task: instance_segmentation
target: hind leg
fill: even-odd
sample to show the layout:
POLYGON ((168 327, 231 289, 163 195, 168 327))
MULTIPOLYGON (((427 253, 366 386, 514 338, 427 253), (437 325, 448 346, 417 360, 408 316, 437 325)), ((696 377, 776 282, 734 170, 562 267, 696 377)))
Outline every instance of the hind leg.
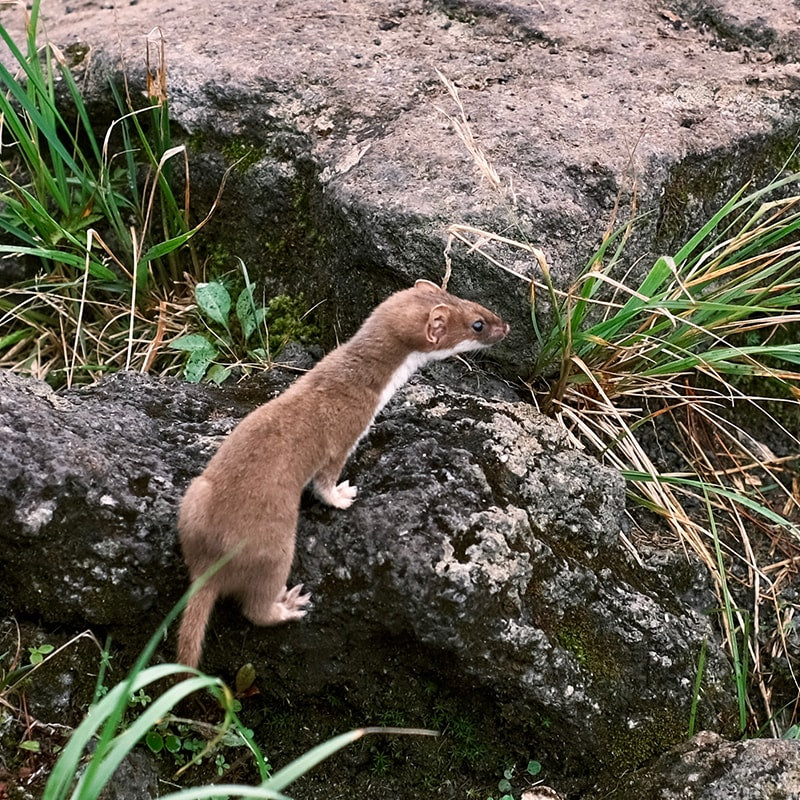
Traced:
POLYGON ((298 584, 290 590, 285 586, 278 592, 277 596, 253 593, 247 596, 243 603, 243 613, 253 623, 259 625, 272 625, 300 619, 307 614, 307 606, 310 600, 310 593, 302 594, 303 584, 298 584))
POLYGON ((290 552, 285 553, 280 562, 272 562, 259 565, 250 565, 248 572, 250 577, 241 595, 243 614, 253 623, 259 625, 273 625, 302 618, 306 613, 311 594, 302 594, 303 584, 296 586, 289 590, 286 585, 293 557, 293 546, 290 552))

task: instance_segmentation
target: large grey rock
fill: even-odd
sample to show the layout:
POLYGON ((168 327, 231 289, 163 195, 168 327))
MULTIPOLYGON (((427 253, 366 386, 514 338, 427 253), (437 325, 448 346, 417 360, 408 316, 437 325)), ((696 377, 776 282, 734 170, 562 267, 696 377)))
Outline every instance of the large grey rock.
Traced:
POLYGON ((731 743, 710 732, 703 732, 684 744, 665 754, 645 770, 624 779, 617 791, 602 795, 609 800, 627 800, 633 796, 642 800, 764 800, 789 800, 800 797, 800 743, 796 740, 751 740, 731 743))
MULTIPOLYGON (((242 156, 207 235, 217 268, 234 269, 239 255, 274 288, 304 289, 310 301, 327 300, 318 312, 348 335, 386 289, 408 285, 413 278, 442 276, 446 225, 466 222, 530 241, 544 249, 557 280, 563 284, 585 264, 611 219, 619 195, 619 222, 631 208, 633 180, 642 226, 628 243, 630 263, 672 250, 742 184, 772 178, 797 145, 800 101, 796 11, 785 3, 724 0, 665 3, 658 0, 553 3, 447 0, 407 3, 390 0, 305 0, 256 4, 235 0, 210 7, 201 0, 43 3, 42 16, 49 37, 63 47, 81 41, 92 49, 76 68, 99 121, 114 118, 107 79, 120 80, 120 55, 134 93, 144 86, 145 38, 164 32, 171 114, 193 157, 193 199, 199 217, 211 206, 224 169, 242 156), (482 179, 442 110, 459 114, 435 72, 436 67, 457 84, 477 138, 500 173, 503 189, 498 193, 482 179)), ((454 292, 479 294, 509 318, 515 333, 496 353, 518 373, 526 370, 531 337, 526 284, 455 247, 454 292)), ((537 275, 535 260, 519 251, 501 254, 509 265, 526 276, 537 275)), ((19 32, 23 15, 14 7, 0 11, 2 22, 19 32)))
MULTIPOLYGON (((403 389, 381 415, 344 474, 361 488, 357 504, 344 513, 304 500, 295 574, 313 593, 314 609, 301 624, 266 630, 250 627, 231 604, 222 604, 212 618, 204 666, 229 677, 246 660, 254 663, 264 691, 299 706, 341 691, 362 720, 376 713, 383 695, 403 688, 403 707, 409 715, 425 703, 429 681, 465 697, 480 697, 473 708, 484 731, 501 725, 507 742, 521 736, 551 766, 585 782, 582 770, 591 763, 593 776, 633 767, 682 739, 688 723, 698 654, 703 640, 710 642, 700 709, 701 723, 720 729, 733 717, 729 670, 706 616, 682 601, 686 570, 638 567, 618 541, 625 524, 623 480, 566 442, 563 432, 524 403, 490 400, 491 382, 478 395, 445 388, 421 378, 403 389)), ((140 645, 185 589, 185 574, 177 553, 174 519, 180 493, 238 417, 286 383, 284 377, 272 373, 241 388, 206 393, 204 388, 121 373, 91 388, 54 394, 41 384, 3 373, 0 385, 1 474, 0 610, 41 619, 50 625, 105 626, 120 644, 140 645)), ((691 573, 689 582, 709 607, 714 600, 691 573)), ((161 656, 171 658, 171 642, 161 656)))

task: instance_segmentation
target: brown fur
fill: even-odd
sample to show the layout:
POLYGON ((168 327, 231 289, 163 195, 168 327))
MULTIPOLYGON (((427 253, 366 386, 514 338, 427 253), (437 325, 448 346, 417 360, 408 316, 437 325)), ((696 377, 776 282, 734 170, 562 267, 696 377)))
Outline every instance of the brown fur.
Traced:
POLYGON ((309 481, 322 501, 339 508, 348 508, 357 492, 348 482, 336 485, 344 463, 381 406, 415 369, 427 361, 465 350, 486 347, 504 338, 510 329, 500 318, 478 304, 457 298, 426 281, 418 281, 414 288, 395 293, 375 309, 352 339, 329 354, 280 396, 251 412, 227 437, 202 474, 191 483, 181 503, 178 526, 184 557, 193 581, 227 554, 234 554, 189 600, 179 630, 178 660, 195 668, 199 663, 206 626, 216 598, 229 595, 240 599, 244 615, 256 625, 268 625, 303 617, 309 598, 299 586, 287 591, 286 584, 293 558, 300 495, 309 481), (484 323, 480 332, 471 327, 478 321, 484 323))

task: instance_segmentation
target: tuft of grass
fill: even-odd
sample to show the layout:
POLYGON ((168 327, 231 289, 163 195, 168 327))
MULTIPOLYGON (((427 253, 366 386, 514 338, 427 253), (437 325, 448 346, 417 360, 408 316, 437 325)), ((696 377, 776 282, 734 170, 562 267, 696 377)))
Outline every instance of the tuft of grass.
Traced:
MULTIPOLYGON (((626 243, 636 219, 614 229, 619 198, 601 244, 569 288, 555 286, 543 251, 529 243, 520 229, 518 239, 465 225, 451 225, 446 253, 446 279, 450 273, 451 248, 458 242, 530 285, 532 326, 539 350, 528 381, 533 400, 576 439, 626 476, 630 500, 662 517, 679 541, 700 559, 711 573, 719 599, 720 619, 734 666, 740 729, 756 729, 765 718, 774 735, 795 721, 796 707, 789 707, 786 719, 773 706, 773 676, 764 660, 768 653, 792 663, 784 643, 798 607, 780 595, 800 564, 800 442, 773 411, 777 402, 793 408, 800 399, 800 346, 794 337, 800 317, 800 174, 779 175, 766 187, 748 193, 740 189, 677 253, 660 257, 636 285, 622 269, 626 243), (784 443, 787 455, 779 456, 738 422, 744 412, 784 443), (657 467, 646 443, 668 424, 670 470, 657 467), (531 260, 528 275, 506 265, 497 248, 508 248, 531 260), (751 594, 752 614, 744 611, 734 595, 751 594), (756 692, 762 709, 756 712, 756 692)), ((499 195, 515 225, 514 205, 470 130, 455 85, 440 75, 460 111, 453 124, 481 174, 499 195)), ((623 541, 637 559, 634 541, 623 541)))
POLYGON ((1 24, 0 35, 17 67, 14 72, 0 63, 0 236, 0 253, 36 266, 35 278, 0 290, 0 365, 66 385, 93 380, 105 371, 123 368, 149 371, 157 357, 179 360, 162 346, 184 330, 187 304, 184 271, 200 272, 191 250, 191 240, 213 213, 216 201, 205 218, 193 226, 189 220, 190 181, 186 148, 171 143, 167 97, 163 40, 148 41, 148 80, 146 105, 135 109, 129 93, 111 87, 120 109, 120 116, 109 128, 102 142, 97 138, 80 91, 62 53, 51 43, 37 44, 40 0, 34 0, 27 18, 25 43, 21 48, 1 24), (181 167, 184 190, 178 194, 172 172, 181 167))

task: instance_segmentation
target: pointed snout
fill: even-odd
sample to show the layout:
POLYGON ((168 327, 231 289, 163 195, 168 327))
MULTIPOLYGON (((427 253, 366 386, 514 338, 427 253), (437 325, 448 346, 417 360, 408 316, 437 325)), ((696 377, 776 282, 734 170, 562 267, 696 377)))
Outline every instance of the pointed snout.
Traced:
POLYGON ((498 317, 496 322, 492 325, 491 334, 491 343, 496 343, 502 340, 509 334, 511 329, 509 324, 500 318, 498 317))

